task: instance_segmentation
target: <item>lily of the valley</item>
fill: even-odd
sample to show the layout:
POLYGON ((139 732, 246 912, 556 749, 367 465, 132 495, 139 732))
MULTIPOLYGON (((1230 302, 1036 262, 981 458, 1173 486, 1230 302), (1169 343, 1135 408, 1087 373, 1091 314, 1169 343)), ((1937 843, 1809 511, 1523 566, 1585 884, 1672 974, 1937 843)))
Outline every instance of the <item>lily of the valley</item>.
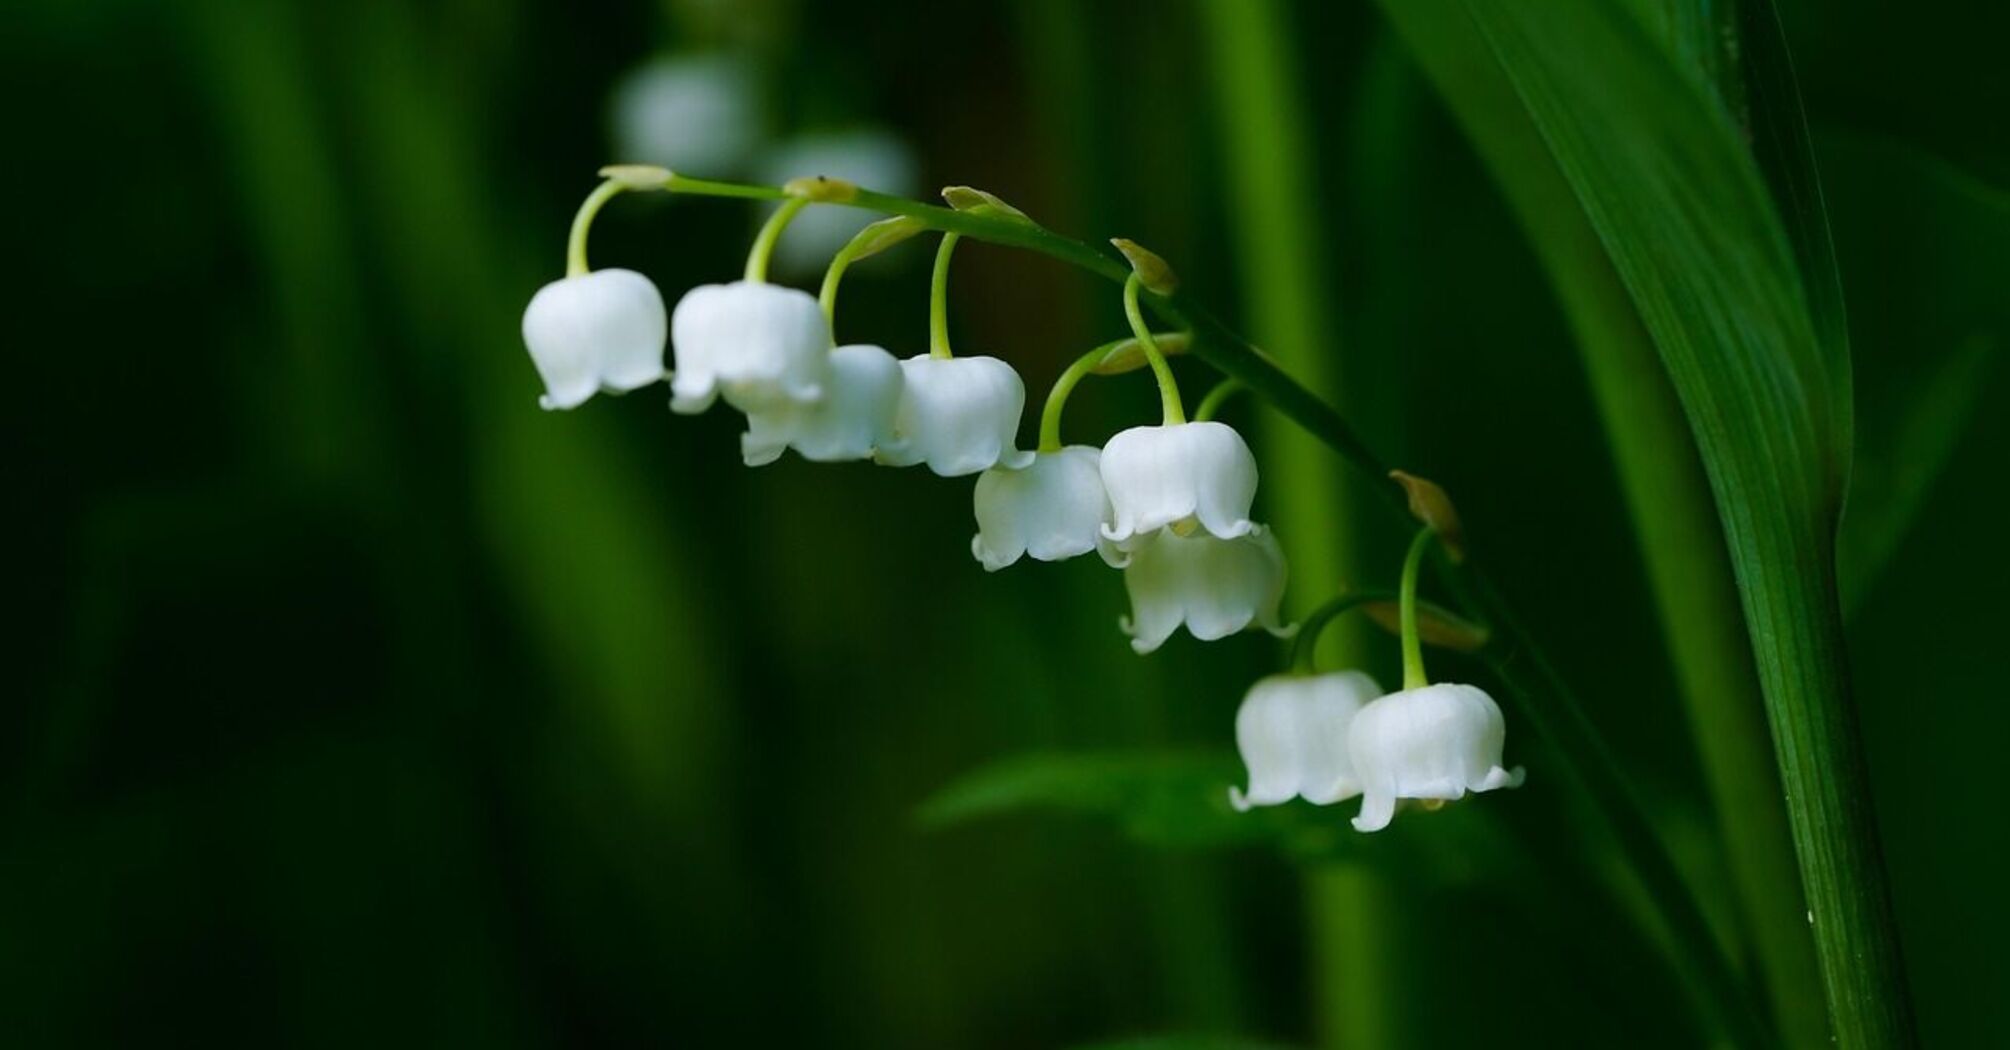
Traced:
POLYGON ((972 541, 972 553, 988 571, 997 571, 1027 556, 1042 561, 1058 561, 1099 550, 1112 565, 1122 565, 1123 557, 1101 534, 1111 517, 1110 502, 1100 477, 1100 450, 1087 446, 1072 446, 1038 454, 1024 468, 994 467, 982 473, 975 486, 974 507, 978 530, 972 541))
POLYGON ((688 415, 705 411, 720 395, 742 412, 753 413, 810 405, 821 398, 830 369, 830 331, 816 298, 799 290, 752 280, 695 287, 679 301, 671 318, 671 339, 675 358, 671 409, 688 415))
POLYGON ((539 402, 545 409, 571 409, 601 391, 624 392, 659 382, 664 376, 663 360, 666 325, 664 301, 652 281, 637 272, 623 269, 607 269, 568 277, 548 284, 538 291, 524 313, 522 328, 525 343, 547 390, 539 402))
MULTIPOLYGON (((1233 539, 1223 539, 1202 531, 1187 536, 1169 529, 1140 535, 1129 549, 1130 561, 1123 571, 1133 613, 1119 623, 1139 654, 1156 650, 1182 624, 1198 640, 1215 640, 1257 625, 1281 637, 1292 632, 1281 624, 1279 609, 1286 580, 1286 566, 1282 550, 1272 534, 1258 525, 1233 539)), ((1104 453, 1104 477, 1108 478, 1108 449, 1104 453)))
POLYGON ((890 466, 925 464, 936 474, 947 477, 975 474, 1000 465, 1014 469, 1028 466, 1034 454, 1014 447, 1025 397, 1023 381, 1007 362, 988 356, 948 357, 921 355, 900 361, 904 384, 896 415, 893 439, 879 448, 875 461, 890 466))
POLYGON ((891 439, 905 381, 899 361, 881 347, 860 344, 839 347, 830 351, 823 398, 808 405, 788 405, 748 414, 749 429, 742 437, 742 457, 749 467, 771 463, 792 446, 804 459, 823 463, 869 459, 891 439))
POLYGON ((1134 427, 1118 433, 1106 444, 1101 461, 1101 474, 1113 506, 1114 519, 1103 535, 1124 546, 1163 528, 1185 535, 1201 531, 1221 540, 1235 539, 1257 528, 1248 516, 1257 486, 1257 464, 1245 441, 1233 428, 1219 422, 1205 421, 1134 427))
POLYGON ((1398 799, 1440 802, 1461 799, 1465 794, 1521 785, 1525 773, 1520 767, 1510 771, 1501 765, 1506 723, 1496 702, 1484 690, 1465 684, 1435 684, 1388 694, 1364 706, 1354 718, 1349 734, 1349 754, 1363 794, 1362 808, 1352 823, 1360 831, 1376 831, 1389 825, 1398 799))
POLYGON ((1250 777, 1247 791, 1230 788, 1230 802, 1238 811, 1302 798, 1318 806, 1334 803, 1361 793, 1349 748, 1350 724, 1363 706, 1383 693, 1373 679, 1358 670, 1321 674, 1278 674, 1261 679, 1250 688, 1238 711, 1235 725, 1237 745, 1250 777))

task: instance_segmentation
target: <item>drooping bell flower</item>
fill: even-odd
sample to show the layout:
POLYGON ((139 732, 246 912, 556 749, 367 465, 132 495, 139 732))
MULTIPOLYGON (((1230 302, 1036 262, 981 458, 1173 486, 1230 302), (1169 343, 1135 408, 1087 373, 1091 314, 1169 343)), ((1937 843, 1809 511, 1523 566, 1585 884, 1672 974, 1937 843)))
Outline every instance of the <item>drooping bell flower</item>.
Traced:
POLYGON ((974 507, 978 530, 972 541, 972 553, 988 571, 997 571, 1027 556, 1042 561, 1058 561, 1099 550, 1111 565, 1122 566, 1124 558, 1101 534, 1112 512, 1099 472, 1100 450, 1087 446, 1069 446, 1050 452, 1039 452, 1025 468, 994 467, 982 473, 975 486, 974 507))
POLYGON ((1248 516, 1257 486, 1257 464, 1245 441, 1233 428, 1219 422, 1205 421, 1134 427, 1117 434, 1106 444, 1101 462, 1102 476, 1113 505, 1114 521, 1104 535, 1123 546, 1163 528, 1184 535, 1202 531, 1223 541, 1241 536, 1256 528, 1248 516))
POLYGON ((625 392, 658 382, 665 377, 663 362, 666 322, 664 301, 652 281, 640 274, 626 269, 606 269, 567 277, 547 284, 537 292, 526 309, 521 326, 525 343, 547 390, 539 402, 545 409, 571 409, 600 391, 625 392))
POLYGON ((974 474, 1000 465, 1016 469, 1031 463, 1034 453, 1014 448, 1024 402, 1024 383, 1006 362, 989 356, 953 357, 922 355, 901 360, 904 384, 895 423, 893 440, 880 448, 874 460, 889 467, 925 464, 936 474, 947 477, 974 474))
MULTIPOLYGON (((1185 536, 1169 529, 1139 535, 1129 550, 1130 560, 1123 572, 1133 614, 1119 623, 1140 654, 1154 651, 1182 624, 1198 640, 1215 640, 1257 625, 1281 637, 1292 632, 1280 622, 1279 609, 1286 580, 1285 556, 1273 535, 1259 525, 1232 539, 1222 539, 1204 531, 1185 536)), ((1106 449, 1104 475, 1108 478, 1106 449)))
POLYGON ((1441 803, 1462 798, 1465 794, 1521 785, 1523 769, 1508 770, 1501 765, 1506 723, 1496 702, 1484 690, 1465 684, 1435 684, 1388 694, 1366 705, 1355 717, 1349 732, 1349 752, 1363 795, 1362 806, 1352 825, 1362 832, 1376 831, 1389 825, 1397 800, 1410 799, 1441 803))
POLYGON ((749 467, 771 463, 791 446, 805 459, 822 463, 871 459, 878 448, 890 441, 905 379, 899 361, 881 347, 860 344, 839 347, 829 352, 829 371, 822 399, 806 406, 788 406, 748 413, 749 430, 742 436, 743 459, 749 467))
POLYGON ((1360 671, 1341 671, 1315 675, 1281 674, 1262 678, 1249 689, 1236 716, 1236 741, 1250 778, 1247 791, 1230 788, 1230 803, 1239 811, 1301 798, 1320 806, 1356 796, 1361 790, 1348 747, 1350 723, 1363 706, 1383 693, 1373 679, 1360 671))
POLYGON ((692 415, 708 409, 719 395, 740 411, 751 413, 809 405, 821 398, 830 367, 830 330, 816 298, 799 290, 752 280, 695 287, 680 300, 671 317, 671 339, 675 358, 671 409, 692 415))

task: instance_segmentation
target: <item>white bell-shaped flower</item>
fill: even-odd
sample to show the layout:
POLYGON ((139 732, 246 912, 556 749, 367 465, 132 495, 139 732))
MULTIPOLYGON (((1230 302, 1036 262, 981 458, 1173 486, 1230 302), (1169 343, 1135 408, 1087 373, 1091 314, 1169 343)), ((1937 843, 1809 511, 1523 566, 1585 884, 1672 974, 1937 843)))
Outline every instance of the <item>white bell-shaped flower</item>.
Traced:
POLYGON ((1125 559, 1100 533, 1112 514, 1099 469, 1100 450, 1087 446, 1071 446, 1052 452, 1036 453, 1031 463, 1020 470, 997 466, 982 473, 975 486, 974 509, 979 532, 972 539, 972 553, 989 572, 1011 565, 1025 555, 1041 561, 1058 561, 1098 550, 1110 564, 1120 566, 1125 559))
POLYGON ((1286 564, 1281 548, 1269 530, 1256 526, 1235 539, 1221 539, 1205 532, 1187 536, 1167 529, 1138 536, 1124 573, 1133 613, 1119 623, 1138 653, 1154 652, 1182 623, 1197 640, 1216 640, 1256 625, 1282 637, 1294 630, 1280 625, 1279 609, 1286 580, 1286 564))
POLYGON ((1361 793, 1348 748, 1349 724, 1366 703, 1383 694, 1374 679, 1359 671, 1341 671, 1317 675, 1279 674, 1261 679, 1250 688, 1237 712, 1236 741, 1250 778, 1247 792, 1230 788, 1230 803, 1240 812, 1259 805, 1277 805, 1299 796, 1316 805, 1327 805, 1361 793))
POLYGON ((569 409, 582 403, 600 390, 623 393, 664 379, 663 355, 666 326, 665 305, 655 285, 641 274, 623 269, 607 269, 554 281, 538 291, 526 309, 522 324, 523 338, 548 392, 539 401, 546 409, 569 409))
POLYGON ((1219 539, 1233 539, 1254 529, 1249 514, 1258 479, 1256 460, 1236 430, 1220 422, 1206 421, 1130 428, 1115 435, 1105 447, 1100 470, 1113 505, 1114 521, 1104 534, 1120 544, 1128 544, 1141 535, 1167 528, 1182 534, 1203 530, 1219 539))
POLYGON ((892 441, 879 449, 875 461, 888 466, 907 466, 924 463, 938 475, 949 477, 973 474, 998 466, 1018 469, 1032 462, 1033 453, 1014 448, 1025 396, 1023 382, 1009 364, 989 356, 942 358, 923 355, 901 360, 904 383, 892 441))
POLYGON ((733 406, 747 413, 811 404, 821 397, 830 366, 830 330, 816 298, 800 290, 754 281, 694 287, 678 303, 671 317, 671 336, 675 359, 671 407, 682 414, 702 413, 721 394, 733 406))
POLYGON ((846 345, 830 351, 824 398, 806 406, 789 406, 748 413, 749 430, 742 436, 743 459, 749 467, 763 465, 777 460, 785 448, 792 447, 806 460, 830 462, 868 459, 891 438, 904 380, 900 362, 881 347, 866 345, 846 345))
POLYGON ((611 121, 617 153, 625 161, 656 164, 715 178, 740 174, 761 139, 762 117, 756 72, 748 63, 728 52, 660 58, 638 67, 623 78, 612 96, 611 121))
POLYGON ((1354 717, 1349 736, 1349 750, 1363 793, 1362 808, 1352 823, 1360 831, 1374 831, 1388 826, 1398 799, 1450 801, 1469 793, 1519 786, 1525 774, 1519 767, 1511 772, 1501 765, 1506 725, 1499 707, 1487 693, 1473 685, 1439 684, 1392 693, 1368 704, 1354 717))

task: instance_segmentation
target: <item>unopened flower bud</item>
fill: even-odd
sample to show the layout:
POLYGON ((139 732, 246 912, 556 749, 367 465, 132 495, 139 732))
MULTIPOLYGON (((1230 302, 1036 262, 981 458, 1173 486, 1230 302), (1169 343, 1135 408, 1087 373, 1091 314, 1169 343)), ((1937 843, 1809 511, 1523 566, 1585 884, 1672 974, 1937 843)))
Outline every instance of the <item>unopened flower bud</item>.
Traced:
POLYGON ((1421 523, 1437 534, 1438 539, 1454 562, 1462 561, 1464 556, 1463 535, 1460 519, 1447 493, 1436 483, 1400 470, 1392 470, 1388 475, 1405 489, 1411 514, 1421 523))

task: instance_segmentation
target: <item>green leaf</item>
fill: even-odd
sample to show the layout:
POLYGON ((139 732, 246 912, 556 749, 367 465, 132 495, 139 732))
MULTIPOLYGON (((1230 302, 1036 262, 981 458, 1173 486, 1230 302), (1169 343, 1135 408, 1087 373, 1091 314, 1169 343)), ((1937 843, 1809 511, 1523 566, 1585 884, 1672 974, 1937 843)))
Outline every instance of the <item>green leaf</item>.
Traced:
POLYGON ((1826 337, 1835 322, 1814 317, 1795 249, 1759 168, 1719 99, 1624 9, 1596 0, 1465 0, 1461 5, 1539 132, 1623 283, 1681 400, 1718 505, 1774 738, 1835 1037, 1845 1047, 1908 1045, 1912 1027, 1846 667, 1832 553, 1850 446, 1847 348, 1826 337))
POLYGON ((922 804, 916 815, 924 828, 940 829, 984 818, 1044 811, 1108 819, 1133 841, 1152 846, 1185 847, 1247 844, 1328 831, 1335 840, 1344 821, 1326 810, 1309 826, 1300 806, 1268 807, 1238 814, 1228 803, 1228 789, 1242 775, 1237 760, 1226 754, 1120 753, 1038 753, 1003 759, 966 774, 922 804))
MULTIPOLYGON (((1748 945, 1769 994, 1775 1021, 1792 1045, 1824 1041, 1828 1028, 1780 783, 1735 582, 1709 483, 1667 372, 1611 260, 1534 122, 1457 0, 1410 0, 1384 4, 1385 11, 1445 100, 1497 181, 1553 285, 1583 361, 1636 532, 1682 699, 1689 711, 1748 945)), ((1716 32, 1700 12, 1676 4, 1662 33, 1678 56, 1728 93, 1731 80, 1705 45, 1716 32)))

